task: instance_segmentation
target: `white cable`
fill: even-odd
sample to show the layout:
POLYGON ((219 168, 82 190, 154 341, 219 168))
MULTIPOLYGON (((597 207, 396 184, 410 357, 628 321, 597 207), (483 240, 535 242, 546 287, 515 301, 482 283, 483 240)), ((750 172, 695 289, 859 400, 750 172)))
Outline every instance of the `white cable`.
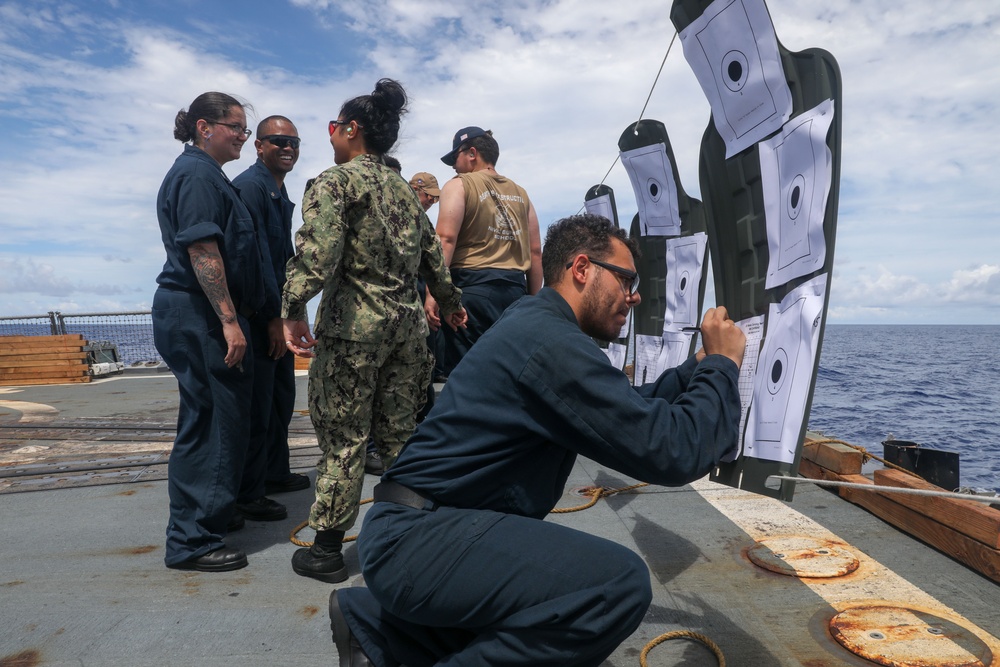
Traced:
POLYGON ((1000 503, 1000 497, 994 496, 984 496, 923 489, 917 489, 902 487, 891 487, 871 484, 867 484, 821 480, 803 477, 797 477, 774 475, 769 475, 768 479, 797 482, 807 482, 821 485, 850 488, 877 492, 896 493, 926 496, 942 497, 979 502, 988 504, 1000 503))

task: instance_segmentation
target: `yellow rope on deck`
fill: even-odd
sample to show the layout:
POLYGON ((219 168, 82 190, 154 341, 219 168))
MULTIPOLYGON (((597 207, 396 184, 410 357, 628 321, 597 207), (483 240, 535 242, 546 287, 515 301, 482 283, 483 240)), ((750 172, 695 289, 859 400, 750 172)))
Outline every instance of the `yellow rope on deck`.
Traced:
MULTIPOLYGON (((301 547, 311 547, 313 542, 304 541, 297 538, 297 534, 308 525, 308 520, 306 520, 297 525, 290 533, 289 538, 292 543, 301 547)), ((342 541, 343 543, 355 541, 358 538, 356 534, 351 536, 345 536, 342 541)), ((368 498, 360 501, 359 505, 361 505, 373 502, 374 498, 368 498)))
POLYGON ((647 655, 653 648, 662 643, 671 639, 686 638, 692 639, 701 643, 711 650, 718 660, 719 667, 725 667, 726 663, 724 655, 722 651, 717 644, 705 635, 696 632, 685 630, 678 630, 665 633, 651 640, 644 648, 640 655, 640 663, 641 667, 648 667, 647 660, 647 655))
POLYGON ((559 513, 569 513, 579 511, 590 508, 596 504, 597 500, 603 497, 609 497, 616 494, 625 492, 646 486, 648 486, 648 483, 641 483, 619 489, 610 489, 602 487, 592 487, 586 492, 592 499, 584 504, 579 506, 566 508, 555 508, 550 512, 554 514, 559 513))

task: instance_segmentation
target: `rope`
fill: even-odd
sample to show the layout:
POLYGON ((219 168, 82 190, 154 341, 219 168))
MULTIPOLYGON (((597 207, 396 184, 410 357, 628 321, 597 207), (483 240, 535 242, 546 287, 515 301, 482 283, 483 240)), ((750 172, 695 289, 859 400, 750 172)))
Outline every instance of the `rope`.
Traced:
POLYGON ((820 485, 850 488, 865 490, 881 493, 895 493, 967 500, 989 504, 998 502, 998 498, 994 496, 984 496, 925 489, 916 489, 904 487, 892 487, 879 485, 858 483, 820 480, 804 477, 798 477, 775 475, 770 475, 767 479, 798 482, 807 482, 820 485))
POLYGON ((602 487, 592 487, 585 493, 591 497, 590 501, 582 505, 574 507, 553 509, 550 513, 554 514, 575 512, 590 508, 595 505, 598 499, 626 492, 634 489, 643 487, 649 485, 646 483, 641 483, 619 489, 610 489, 602 487))
POLYGON ((679 630, 665 633, 653 639, 645 646, 640 655, 640 663, 641 667, 648 667, 647 658, 648 653, 656 646, 668 640, 682 638, 686 638, 695 640, 701 643, 713 652, 718 661, 719 667, 726 667, 726 663, 724 655, 721 649, 716 643, 706 636, 700 633, 686 630, 679 630))
POLYGON ((823 444, 840 444, 856 450, 862 453, 863 457, 862 464, 866 463, 871 460, 877 460, 885 466, 897 470, 904 472, 915 477, 920 477, 916 473, 884 459, 867 451, 864 447, 845 442, 845 441, 834 439, 822 439, 820 440, 810 440, 805 443, 806 445, 823 444))
MULTIPOLYGON (((314 542, 310 542, 298 539, 297 534, 308 525, 308 520, 302 522, 292 529, 289 535, 289 538, 292 543, 298 546, 307 548, 312 546, 314 542)), ((344 543, 355 541, 357 539, 357 535, 353 535, 351 536, 345 536, 342 541, 344 543)), ((359 505, 361 505, 373 502, 373 498, 368 498, 360 501, 359 505)))
POLYGON ((638 118, 635 124, 637 125, 642 118, 657 84, 667 59, 674 43, 679 33, 675 30, 675 31, 669 45, 649 93, 638 118))
MULTIPOLYGON (((678 35, 677 31, 675 31, 665 54, 653 83, 638 118, 635 122, 636 127, 640 121, 650 101, 668 57, 674 43, 678 35)), ((620 153, 615 159, 597 186, 595 186, 595 190, 603 184, 620 159, 620 153)), ((577 214, 581 213, 585 208, 586 204, 578 210, 577 214)))

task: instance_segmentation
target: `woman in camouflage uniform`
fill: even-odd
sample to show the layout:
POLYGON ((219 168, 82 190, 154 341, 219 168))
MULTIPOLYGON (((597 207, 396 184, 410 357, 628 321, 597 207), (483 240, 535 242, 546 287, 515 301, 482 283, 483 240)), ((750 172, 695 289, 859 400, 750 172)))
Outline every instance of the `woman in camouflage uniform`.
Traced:
POLYGON ((282 305, 286 342, 297 356, 315 356, 309 369, 309 408, 322 456, 317 466, 316 497, 308 521, 317 534, 312 548, 296 550, 291 562, 296 573, 332 583, 346 580, 347 573, 341 553, 343 536, 357 518, 364 474, 365 445, 371 433, 387 466, 396 458, 413 429, 429 381, 433 361, 424 343, 428 329, 416 288, 418 274, 423 277, 451 327, 463 326, 467 317, 443 260, 440 242, 410 185, 398 174, 384 166, 382 158, 396 142, 408 98, 397 81, 381 79, 371 94, 350 99, 328 127, 336 165, 308 182, 302 205, 303 225, 296 235, 296 255, 289 261, 282 305), (306 302, 323 291, 312 335, 306 317, 306 302))

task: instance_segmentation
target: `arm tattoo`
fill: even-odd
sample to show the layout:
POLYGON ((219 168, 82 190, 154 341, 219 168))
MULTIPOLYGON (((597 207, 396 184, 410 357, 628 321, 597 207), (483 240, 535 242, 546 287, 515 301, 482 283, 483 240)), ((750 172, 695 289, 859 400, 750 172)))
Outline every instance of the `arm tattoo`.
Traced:
POLYGON ((205 294, 222 322, 228 324, 236 321, 236 311, 230 296, 226 279, 223 261, 219 252, 217 242, 213 241, 207 242, 201 242, 190 245, 188 250, 194 272, 205 294))

